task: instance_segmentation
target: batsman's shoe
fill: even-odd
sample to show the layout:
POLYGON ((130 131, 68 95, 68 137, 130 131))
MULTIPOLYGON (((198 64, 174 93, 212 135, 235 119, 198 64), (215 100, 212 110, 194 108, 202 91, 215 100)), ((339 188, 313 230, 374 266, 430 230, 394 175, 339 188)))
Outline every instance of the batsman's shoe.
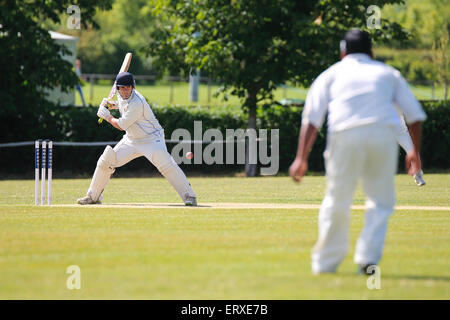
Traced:
POLYGON ((373 275, 377 266, 377 264, 371 263, 367 264, 363 264, 359 265, 358 274, 361 275, 373 275))
POLYGON ((77 199, 77 203, 81 205, 101 204, 100 198, 98 201, 94 201, 91 197, 92 196, 88 195, 82 198, 77 199))
POLYGON ((186 197, 185 204, 187 206, 197 206, 197 201, 196 197, 186 197))
POLYGON ((415 181, 418 186, 422 186, 426 184, 423 178, 423 172, 421 169, 419 172, 414 175, 414 177, 415 181))

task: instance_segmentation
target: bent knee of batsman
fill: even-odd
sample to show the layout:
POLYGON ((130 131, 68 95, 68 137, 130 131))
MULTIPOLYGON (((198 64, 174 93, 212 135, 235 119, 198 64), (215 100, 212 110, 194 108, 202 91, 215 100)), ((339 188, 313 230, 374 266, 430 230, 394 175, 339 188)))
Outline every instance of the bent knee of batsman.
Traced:
POLYGON ((111 175, 115 170, 115 168, 117 164, 117 157, 115 152, 112 147, 108 145, 105 149, 103 153, 97 162, 97 166, 105 170, 111 171, 111 175))

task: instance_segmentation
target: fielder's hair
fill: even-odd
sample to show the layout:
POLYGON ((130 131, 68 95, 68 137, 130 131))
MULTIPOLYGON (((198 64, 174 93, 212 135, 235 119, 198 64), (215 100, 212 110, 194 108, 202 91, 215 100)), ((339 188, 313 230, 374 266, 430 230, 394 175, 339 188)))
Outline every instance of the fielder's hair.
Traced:
POLYGON ((340 48, 341 52, 345 52, 346 54, 357 53, 364 53, 370 55, 372 54, 372 46, 370 36, 368 32, 357 29, 350 29, 346 34, 344 38, 340 43, 340 48))

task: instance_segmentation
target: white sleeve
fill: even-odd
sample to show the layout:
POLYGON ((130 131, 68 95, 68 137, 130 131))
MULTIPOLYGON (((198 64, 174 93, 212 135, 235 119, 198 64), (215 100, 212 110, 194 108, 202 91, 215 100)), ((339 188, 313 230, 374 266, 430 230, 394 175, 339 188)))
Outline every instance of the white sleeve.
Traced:
POLYGON ((410 124, 419 121, 423 121, 426 119, 426 115, 421 106, 409 88, 407 83, 398 70, 394 70, 395 83, 394 102, 398 107, 401 111, 405 118, 406 123, 410 124))
POLYGON ((313 83, 307 95, 304 109, 302 115, 302 126, 308 123, 311 124, 318 129, 322 126, 328 108, 329 98, 329 91, 328 84, 327 73, 322 73, 313 83))
POLYGON ((118 120, 118 124, 123 130, 127 130, 133 123, 137 121, 142 114, 142 104, 140 103, 133 103, 135 102, 128 104, 129 105, 125 108, 126 110, 118 120))

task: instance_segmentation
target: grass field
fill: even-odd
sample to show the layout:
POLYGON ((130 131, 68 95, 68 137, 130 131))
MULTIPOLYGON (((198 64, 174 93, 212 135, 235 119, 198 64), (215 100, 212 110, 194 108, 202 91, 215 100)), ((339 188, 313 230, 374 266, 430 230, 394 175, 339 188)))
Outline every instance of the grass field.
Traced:
MULTIPOLYGON (((221 96, 216 98, 212 95, 220 87, 216 85, 211 85, 208 93, 208 86, 203 84, 199 86, 199 102, 190 102, 189 97, 189 84, 180 82, 174 83, 173 88, 173 94, 171 100, 171 88, 170 84, 161 83, 153 86, 149 85, 140 85, 137 81, 137 90, 145 96, 149 101, 164 105, 170 104, 187 106, 192 105, 208 105, 212 106, 237 105, 241 104, 237 97, 230 95, 228 97, 228 101, 224 101, 221 96)), ((108 96, 112 83, 105 85, 97 84, 93 86, 92 95, 90 85, 83 86, 83 91, 87 103, 95 106, 99 104, 103 98, 108 96)), ((297 99, 305 99, 307 91, 301 88, 289 88, 278 88, 275 93, 275 98, 278 102, 284 98, 297 99)), ((75 97, 76 105, 81 105, 81 99, 77 91, 75 97)))
MULTIPOLYGON (((155 86, 145 85, 140 85, 137 82, 137 90, 143 94, 149 101, 157 103, 161 105, 176 104, 185 106, 194 105, 208 105, 212 106, 233 105, 240 105, 241 103, 238 98, 230 95, 228 101, 223 101, 221 96, 214 98, 213 94, 218 88, 218 86, 211 86, 209 95, 208 90, 208 86, 203 84, 199 86, 199 101, 194 103, 189 101, 189 83, 176 83, 173 87, 173 95, 171 101, 171 86, 167 84, 160 84, 155 86)), ((102 98, 107 97, 111 88, 112 83, 105 85, 93 85, 92 95, 90 85, 83 86, 84 95, 87 103, 96 106, 101 102, 102 98)), ((295 99, 306 100, 307 89, 289 87, 283 88, 279 87, 274 94, 276 102, 285 99, 295 99)), ((427 86, 415 86, 411 88, 417 98, 427 100, 431 99, 431 87, 427 86)), ((436 98, 443 98, 443 87, 437 87, 434 93, 436 98)), ((75 97, 75 101, 76 105, 81 105, 81 99, 77 91, 75 97)))
MULTIPOLYGON (((325 181, 323 176, 307 176, 302 184, 296 185, 286 177, 241 178, 237 177, 194 177, 189 180, 199 196, 199 204, 242 203, 241 207, 225 208, 218 206, 191 208, 181 206, 149 208, 142 206, 154 202, 180 204, 178 197, 164 178, 112 179, 106 191, 103 207, 65 206, 84 194, 89 184, 88 179, 54 180, 54 207, 38 207, 33 205, 34 182, 30 180, 0 180, 0 299, 307 299, 450 299, 450 176, 446 174, 425 174, 427 185, 419 189, 410 176, 400 175, 396 176, 397 205, 423 207, 397 210, 391 218, 381 268, 381 290, 368 290, 365 277, 357 275, 352 259, 354 244, 363 223, 363 209, 352 210, 350 253, 335 275, 313 276, 310 271, 310 251, 317 237, 317 209, 281 208, 289 204, 319 205, 323 196, 325 181), (72 264, 81 268, 81 290, 66 289, 67 269, 72 264), (243 203, 263 203, 268 207, 253 209, 243 203), (135 203, 126 207, 107 206, 119 203, 135 203), (423 206, 441 207, 427 210, 423 206)), ((353 204, 363 204, 363 194, 358 190, 353 204)))

